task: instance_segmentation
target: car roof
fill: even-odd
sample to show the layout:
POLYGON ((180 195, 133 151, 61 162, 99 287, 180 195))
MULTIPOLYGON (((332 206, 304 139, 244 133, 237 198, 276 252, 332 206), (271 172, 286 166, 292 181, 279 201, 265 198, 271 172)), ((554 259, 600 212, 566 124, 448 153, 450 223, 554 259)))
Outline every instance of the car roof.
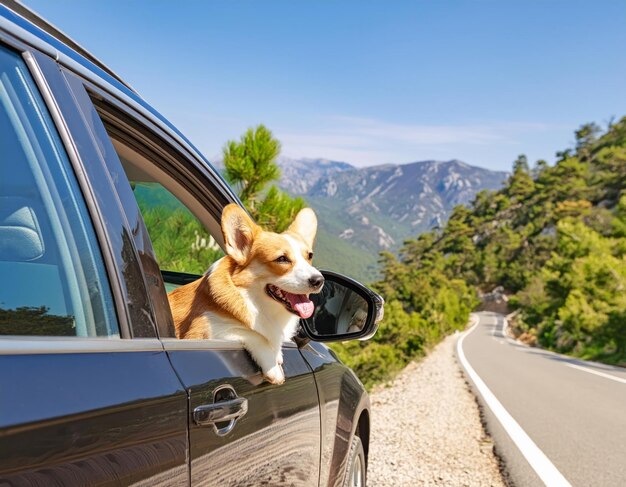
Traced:
POLYGON ((112 70, 67 35, 17 0, 0 0, 0 28, 21 41, 34 47, 55 58, 57 62, 84 77, 112 95, 126 102, 170 135, 205 165, 221 184, 223 190, 233 202, 241 202, 220 174, 190 141, 168 120, 150 105, 128 84, 112 70))
POLYGON ((46 33, 55 39, 61 42, 63 46, 67 47, 67 54, 71 56, 77 55, 81 56, 128 88, 133 91, 132 87, 126 83, 114 72, 83 47, 58 28, 25 5, 18 1, 14 0, 0 0, 0 2, 38 28, 39 30, 33 30, 34 34, 39 36, 43 40, 42 34, 46 33))

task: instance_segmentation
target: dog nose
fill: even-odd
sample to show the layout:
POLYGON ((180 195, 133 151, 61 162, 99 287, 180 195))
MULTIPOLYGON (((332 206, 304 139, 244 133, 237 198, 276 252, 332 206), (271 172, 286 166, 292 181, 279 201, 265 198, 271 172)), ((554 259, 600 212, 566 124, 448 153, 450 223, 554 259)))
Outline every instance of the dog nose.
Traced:
POLYGON ((320 273, 319 275, 309 278, 309 283, 313 288, 317 288, 322 286, 324 282, 324 278, 320 273))

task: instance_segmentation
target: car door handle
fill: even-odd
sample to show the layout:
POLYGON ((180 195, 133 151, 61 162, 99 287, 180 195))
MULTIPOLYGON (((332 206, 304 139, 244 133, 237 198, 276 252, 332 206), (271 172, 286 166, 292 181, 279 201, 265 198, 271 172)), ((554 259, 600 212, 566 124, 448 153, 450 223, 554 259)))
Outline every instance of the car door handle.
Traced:
POLYGON ((231 421, 233 426, 235 420, 245 415, 248 410, 248 402, 247 398, 237 397, 232 399, 199 406, 194 409, 193 414, 194 421, 197 425, 202 426, 222 422, 231 421))

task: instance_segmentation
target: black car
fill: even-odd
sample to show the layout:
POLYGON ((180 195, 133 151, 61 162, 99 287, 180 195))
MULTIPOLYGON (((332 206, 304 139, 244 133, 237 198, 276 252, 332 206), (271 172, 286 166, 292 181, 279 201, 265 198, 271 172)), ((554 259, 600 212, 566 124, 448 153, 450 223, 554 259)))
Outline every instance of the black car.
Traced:
MULTIPOLYGON (((145 219, 151 201, 170 205, 213 237, 186 243, 192 252, 212 251, 218 254, 223 244, 219 226, 222 207, 239 199, 190 142, 111 71, 66 36, 17 2, 2 0, 0 14, 0 485, 22 486, 95 485, 365 485, 370 425, 369 399, 360 381, 321 341, 369 338, 382 315, 382 299, 352 280, 327 271, 325 292, 316 297, 317 315, 302 324, 298 338, 283 345, 286 382, 278 387, 264 382, 260 370, 239 343, 214 340, 176 340, 166 291, 198 276, 160 269, 148 230, 156 224, 145 219), (360 308, 358 327, 351 326, 343 302, 360 308)), ((159 237, 180 242, 163 227, 159 237)))

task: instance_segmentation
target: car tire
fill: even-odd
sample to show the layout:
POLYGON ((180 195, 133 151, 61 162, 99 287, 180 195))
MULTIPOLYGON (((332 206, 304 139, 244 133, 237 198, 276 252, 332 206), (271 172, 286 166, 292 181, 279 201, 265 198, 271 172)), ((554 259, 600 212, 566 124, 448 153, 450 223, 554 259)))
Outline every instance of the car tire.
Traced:
POLYGON ((366 487, 366 481, 367 467, 363 445, 360 439, 357 435, 354 434, 350 447, 343 487, 366 487))

